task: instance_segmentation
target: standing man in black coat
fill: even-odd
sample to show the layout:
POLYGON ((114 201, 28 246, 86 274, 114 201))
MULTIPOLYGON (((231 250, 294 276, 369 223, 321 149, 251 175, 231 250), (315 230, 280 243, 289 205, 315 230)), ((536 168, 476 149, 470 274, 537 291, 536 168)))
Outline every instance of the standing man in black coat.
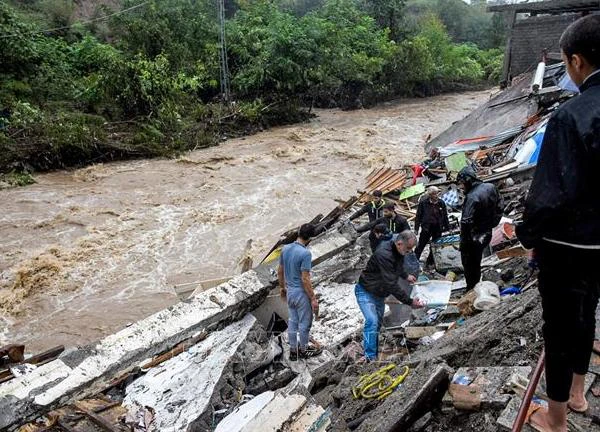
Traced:
POLYGON ((493 229, 500 222, 503 209, 499 193, 494 185, 490 183, 483 183, 477 176, 474 170, 470 167, 465 167, 458 174, 457 181, 463 188, 466 194, 462 209, 460 241, 461 258, 468 290, 473 289, 481 278, 481 262, 484 249, 490 244, 493 229))
MULTIPOLYGON (((418 235, 420 228, 421 230, 418 244, 415 252, 417 259, 420 259, 423 250, 430 240, 434 241, 440 238, 443 232, 449 230, 449 223, 447 209, 445 203, 439 199, 440 190, 435 186, 430 186, 424 196, 420 199, 417 210, 415 222, 415 231, 418 235)), ((430 251, 426 264, 427 265, 433 264, 433 255, 430 251)))
POLYGON ((538 431, 567 432, 567 409, 582 413, 589 407, 584 392, 584 384, 590 361, 595 332, 595 314, 600 292, 600 279, 597 268, 600 258, 600 200, 598 196, 598 168, 600 164, 600 15, 590 15, 576 21, 565 30, 560 41, 562 56, 571 78, 582 93, 560 106, 548 122, 535 174, 526 202, 523 223, 517 227, 517 236, 525 247, 533 250, 532 256, 537 262, 540 272, 538 278, 543 310, 547 392, 549 399, 548 410, 539 410, 531 415, 529 422, 538 431))

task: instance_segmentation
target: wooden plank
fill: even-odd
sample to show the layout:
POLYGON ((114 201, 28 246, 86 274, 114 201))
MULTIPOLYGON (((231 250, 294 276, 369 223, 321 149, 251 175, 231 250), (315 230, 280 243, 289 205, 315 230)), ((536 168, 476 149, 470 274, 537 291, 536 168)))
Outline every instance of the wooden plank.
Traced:
POLYGON ((384 175, 388 173, 388 172, 392 169, 388 167, 382 167, 372 178, 368 180, 368 183, 372 183, 375 182, 384 175))
POLYGON ((374 177, 367 181, 367 187, 372 187, 372 185, 376 184, 384 177, 388 175, 391 169, 390 168, 386 168, 381 170, 381 172, 378 172, 374 177))
POLYGON ((500 259, 525 256, 527 255, 527 250, 526 250, 520 245, 513 247, 496 252, 497 257, 500 259))
POLYGON ((379 188, 380 185, 384 184, 387 180, 391 178, 395 175, 395 171, 389 168, 386 172, 368 185, 368 190, 372 191, 379 188))
POLYGON ((146 370, 155 367, 168 360, 180 354, 190 347, 200 342, 205 339, 208 335, 207 331, 202 331, 200 334, 187 340, 182 342, 175 347, 171 350, 156 357, 149 362, 141 366, 141 370, 146 370))
POLYGON ((391 177, 383 183, 378 187, 382 192, 386 191, 390 191, 400 187, 404 186, 404 182, 406 181, 406 175, 404 174, 397 173, 397 175, 391 177))
POLYGON ((82 402, 78 401, 73 404, 77 409, 83 413, 95 424, 104 430, 108 432, 119 432, 119 430, 101 416, 88 409, 82 402))
POLYGON ((33 356, 26 360, 25 363, 34 364, 39 365, 47 363, 49 361, 53 360, 59 356, 65 349, 64 345, 60 345, 55 347, 41 353, 33 356))
POLYGON ((388 171, 383 175, 369 184, 365 190, 367 192, 372 192, 375 190, 380 189, 380 186, 395 175, 394 171, 390 169, 389 171, 388 171))
MULTIPOLYGON (((49 362, 57 358, 64 350, 64 346, 61 345, 41 353, 33 356, 21 363, 35 364, 39 366, 49 362)), ((0 384, 9 381, 15 377, 9 369, 5 369, 0 371, 0 384)))

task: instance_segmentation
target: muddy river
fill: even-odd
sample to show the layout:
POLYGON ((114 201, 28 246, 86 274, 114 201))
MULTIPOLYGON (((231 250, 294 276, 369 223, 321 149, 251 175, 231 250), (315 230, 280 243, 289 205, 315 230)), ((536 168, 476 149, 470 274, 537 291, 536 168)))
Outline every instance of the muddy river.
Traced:
POLYGON ((55 172, 36 176, 37 185, 0 191, 0 343, 26 343, 28 352, 36 352, 60 344, 71 346, 89 343, 178 301, 173 286, 231 275, 237 273, 247 240, 253 239, 251 253, 257 263, 278 238, 280 233, 333 208, 336 198, 346 199, 363 186, 364 176, 375 167, 383 165, 398 166, 422 158, 424 139, 429 134, 435 135, 466 115, 489 97, 489 90, 388 103, 372 109, 358 111, 318 110, 318 116, 309 123, 273 129, 253 136, 226 141, 221 146, 191 152, 175 160, 157 159, 96 165, 79 170, 55 172))

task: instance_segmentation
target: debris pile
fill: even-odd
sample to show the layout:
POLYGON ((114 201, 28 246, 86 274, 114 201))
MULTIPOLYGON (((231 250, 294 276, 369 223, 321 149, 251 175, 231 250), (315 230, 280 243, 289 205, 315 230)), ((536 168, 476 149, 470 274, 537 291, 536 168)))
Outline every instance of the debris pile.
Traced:
MULTIPOLYGON (((282 246, 296 240, 297 230, 285 232, 258 266, 208 289, 198 289, 186 300, 130 326, 92 346, 68 349, 28 359, 22 346, 10 346, 0 351, 5 369, 0 372, 0 429, 32 432, 100 430, 109 431, 362 431, 490 431, 510 429, 541 345, 541 310, 534 275, 514 234, 514 224, 522 218, 523 202, 537 159, 548 116, 572 94, 551 84, 564 72, 560 65, 546 69, 547 80, 536 93, 515 94, 515 88, 531 92, 525 78, 487 104, 452 128, 464 132, 469 124, 475 133, 448 140, 431 151, 428 160, 399 168, 383 167, 370 173, 360 195, 341 201, 327 216, 319 215, 312 220, 320 234, 309 243, 313 261, 312 281, 320 304, 320 319, 313 324, 311 335, 324 350, 321 355, 307 360, 290 361, 286 330, 287 309, 276 288, 278 260, 282 246), (436 266, 423 272, 411 294, 427 300, 427 309, 413 311, 389 298, 380 341, 380 357, 378 362, 360 363, 363 319, 354 296, 354 285, 370 254, 368 235, 359 236, 346 219, 377 190, 396 203, 398 213, 414 221, 419 198, 431 184, 437 186, 446 205, 452 210, 450 231, 429 247, 436 266), (495 183, 504 198, 505 216, 494 231, 491 246, 483 262, 483 280, 473 291, 467 293, 457 246, 462 192, 453 184, 459 170, 472 164, 483 181, 495 183), (530 113, 508 127, 514 115, 509 106, 526 103, 530 113), (499 110, 509 118, 498 119, 499 110)), ((596 430, 592 416, 571 415, 581 430, 596 430)), ((543 398, 543 381, 537 391, 543 398)), ((589 374, 590 388, 596 375, 589 374)), ((458 133, 450 129, 443 137, 458 133)))

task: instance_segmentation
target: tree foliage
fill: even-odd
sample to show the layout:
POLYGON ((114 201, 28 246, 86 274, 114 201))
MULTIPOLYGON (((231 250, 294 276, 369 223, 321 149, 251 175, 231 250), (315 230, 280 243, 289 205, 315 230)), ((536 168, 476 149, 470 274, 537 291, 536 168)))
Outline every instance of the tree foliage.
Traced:
MULTIPOLYGON (((115 15, 106 23, 88 26, 76 25, 64 30, 42 32, 43 27, 72 23, 71 0, 29 0, 24 7, 0 1, 0 169, 11 169, 12 164, 23 160, 34 167, 47 168, 97 159, 168 153, 217 141, 220 133, 233 134, 302 118, 303 108, 310 105, 356 107, 399 96, 423 95, 495 82, 501 66, 501 51, 480 49, 493 44, 460 37, 488 27, 463 19, 462 9, 443 10, 437 0, 411 0, 405 8, 405 0, 312 0, 304 3, 302 14, 287 1, 263 0, 240 0, 236 6, 228 0, 226 29, 232 90, 236 105, 222 106, 219 97, 219 49, 217 15, 213 0, 150 0, 131 12, 115 15), (51 11, 42 23, 37 12, 42 10, 51 11)), ((123 8, 139 5, 139 0, 124 0, 123 8)), ((104 7, 99 13, 111 12, 104 7)))

